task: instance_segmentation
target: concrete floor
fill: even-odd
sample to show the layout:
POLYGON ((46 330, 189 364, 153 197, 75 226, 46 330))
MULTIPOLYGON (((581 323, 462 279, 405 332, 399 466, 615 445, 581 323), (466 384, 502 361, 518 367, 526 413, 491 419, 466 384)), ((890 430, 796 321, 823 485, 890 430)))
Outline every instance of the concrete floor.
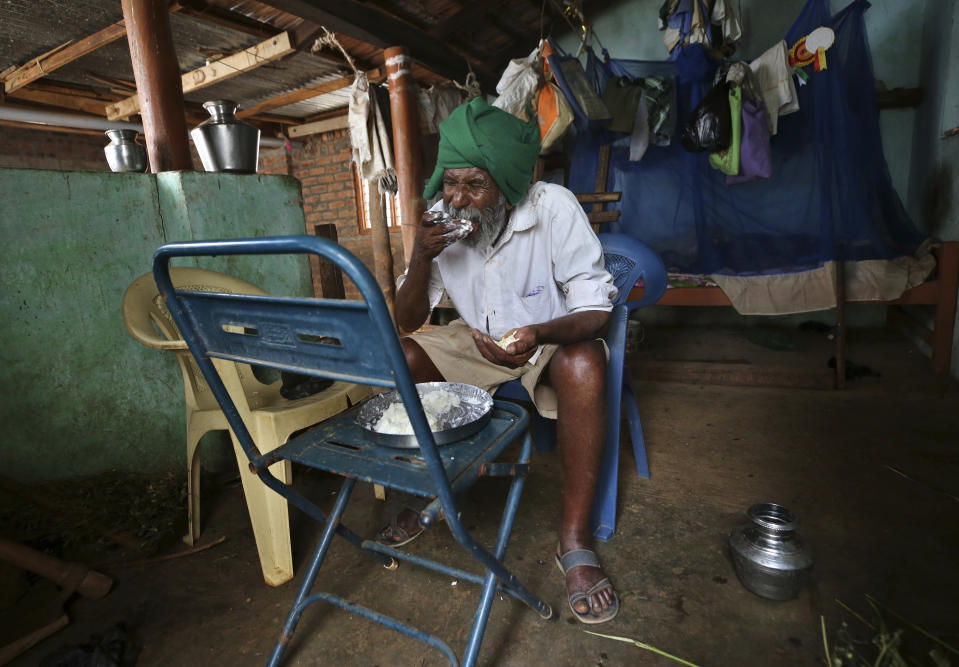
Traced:
MULTIPOLYGON (((619 617, 592 630, 636 639, 700 665, 823 665, 822 615, 832 647, 844 621, 849 633, 868 642, 878 619, 866 599, 867 594, 905 619, 955 646, 959 645, 959 482, 959 394, 954 385, 935 385, 925 358, 900 336, 885 330, 850 331, 848 358, 882 375, 851 380, 845 390, 794 388, 798 376, 828 383, 830 346, 823 333, 704 328, 662 329, 648 332, 634 362, 652 479, 638 479, 627 442, 623 447, 618 534, 597 549, 623 601, 619 617), (817 555, 812 581, 795 600, 777 603, 752 594, 737 581, 726 540, 752 503, 773 501, 791 508, 802 521, 800 533, 817 555), (703 382, 703 363, 723 370, 709 382, 703 382)), ((74 599, 68 606, 71 624, 14 662, 34 666, 59 646, 82 643, 122 620, 134 628, 142 647, 138 665, 259 665, 267 658, 301 578, 275 589, 263 584, 239 485, 209 477, 204 488, 204 542, 226 535, 227 541, 203 552, 146 566, 111 570, 116 587, 104 600, 74 599)), ((506 561, 523 581, 551 604, 559 617, 549 623, 510 598, 495 601, 479 659, 482 665, 661 665, 678 664, 632 645, 585 634, 566 606, 562 579, 552 560, 560 485, 558 455, 537 453, 506 561)), ((406 564, 389 573, 338 540, 318 586, 393 615, 444 638, 459 653, 464 647, 477 588, 406 564)), ((437 651, 320 603, 307 609, 287 653, 287 665, 445 665, 437 651)), ((504 485, 487 480, 465 498, 464 515, 482 538, 493 532, 504 485)), ((361 534, 372 535, 387 514, 368 487, 359 487, 346 522, 361 534)), ((438 527, 409 546, 410 551, 468 564, 444 527, 438 527)), ((315 529, 302 514, 293 512, 294 560, 300 576, 314 544, 315 529)), ((295 483, 319 497, 330 497, 337 483, 323 474, 295 470, 295 483)), ((926 646, 907 631, 904 649, 918 656, 915 664, 930 664, 926 646)), ((886 613, 886 623, 901 628, 898 619, 886 613)))

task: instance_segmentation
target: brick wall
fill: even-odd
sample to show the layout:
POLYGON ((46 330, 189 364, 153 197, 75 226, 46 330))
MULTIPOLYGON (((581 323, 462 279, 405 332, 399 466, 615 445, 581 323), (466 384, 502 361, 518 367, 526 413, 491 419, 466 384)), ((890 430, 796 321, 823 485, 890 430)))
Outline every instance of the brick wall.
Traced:
MULTIPOLYGON (((332 223, 336 225, 338 242, 354 254, 369 268, 373 270, 372 236, 360 232, 355 187, 351 166, 350 142, 347 130, 338 130, 304 138, 302 145, 289 154, 283 148, 261 151, 259 172, 264 173, 290 174, 301 181, 307 232, 313 234, 315 225, 332 223)), ((405 267, 400 233, 390 234, 394 260, 394 272, 399 275, 405 267)), ((358 294, 351 282, 345 279, 344 284, 347 298, 355 298, 358 294)), ((319 290, 316 267, 314 267, 314 284, 318 294, 319 290)))
MULTIPOLYGON (((349 137, 346 129, 304 138, 290 155, 284 148, 261 149, 258 172, 290 175, 301 181, 307 233, 313 234, 315 224, 335 223, 337 230, 338 242, 356 255, 372 270, 373 266, 371 236, 360 232, 354 184, 351 170, 349 137)), ((105 171, 109 169, 103 151, 109 140, 102 134, 95 135, 0 126, 0 168, 23 168, 71 171, 105 171)), ((400 274, 405 267, 400 233, 391 234, 395 273, 400 274)), ((344 280, 347 298, 354 298, 358 293, 350 281, 344 280)), ((314 266, 314 287, 320 295, 318 272, 314 266)), ((203 169, 191 142, 195 168, 203 169)))
POLYGON ((109 171, 103 149, 110 142, 104 134, 95 135, 27 129, 18 127, 0 126, 0 168, 20 168, 74 171, 109 171))

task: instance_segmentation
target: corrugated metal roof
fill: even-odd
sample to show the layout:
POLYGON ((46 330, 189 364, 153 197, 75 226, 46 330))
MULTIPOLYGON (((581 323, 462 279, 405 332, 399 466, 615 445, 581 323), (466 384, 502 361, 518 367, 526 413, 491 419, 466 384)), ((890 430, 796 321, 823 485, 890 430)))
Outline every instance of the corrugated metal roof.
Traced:
MULTIPOLYGON (((401 25, 409 27, 411 44, 433 35, 444 44, 450 62, 459 63, 451 69, 464 71, 467 60, 489 79, 505 58, 527 55, 532 32, 538 32, 543 7, 537 2, 516 3, 505 0, 490 0, 486 3, 465 3, 460 0, 341 0, 350 17, 367 10, 393 27, 386 30, 389 42, 403 42, 401 25)), ((272 31, 295 30, 301 39, 320 26, 257 0, 184 0, 183 6, 169 17, 180 72, 187 73, 204 65, 213 53, 231 54, 262 41, 272 31)), ((19 66, 70 40, 81 40, 123 19, 119 0, 0 0, 0 70, 19 66)), ((212 99, 231 99, 246 108, 274 96, 345 75, 338 51, 326 47, 315 56, 303 51, 185 95, 191 106, 212 99)), ((100 91, 101 100, 109 97, 102 86, 109 85, 86 76, 133 82, 134 77, 126 39, 121 38, 57 69, 26 90, 42 91, 43 84, 76 84, 100 91)), ((266 112, 293 119, 304 118, 347 106, 348 87, 266 112)), ((385 67, 382 48, 339 33, 340 43, 361 68, 385 67)), ((411 67, 414 78, 425 86, 443 81, 446 77, 426 69, 415 57, 411 67)), ((340 0, 310 0, 312 4, 335 16, 340 11, 340 0)), ((450 67, 438 67, 437 71, 451 71, 450 67)))

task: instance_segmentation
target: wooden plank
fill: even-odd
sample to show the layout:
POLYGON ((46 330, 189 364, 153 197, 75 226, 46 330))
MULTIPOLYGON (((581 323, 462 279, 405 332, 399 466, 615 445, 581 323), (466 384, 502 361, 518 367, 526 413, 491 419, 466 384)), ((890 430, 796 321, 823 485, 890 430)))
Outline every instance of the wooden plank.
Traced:
POLYGON ((89 53, 126 35, 124 21, 121 20, 89 36, 71 44, 44 58, 38 58, 22 66, 6 77, 4 84, 6 93, 10 93, 89 53))
POLYGON ((957 298, 957 291, 959 291, 959 242, 945 242, 941 247, 938 258, 938 275, 939 291, 935 317, 935 327, 933 349, 933 373, 938 376, 949 376, 950 369, 957 298))
POLYGON ((622 192, 596 192, 594 193, 584 193, 576 194, 577 200, 581 203, 587 204, 592 203, 604 203, 617 202, 621 200, 622 192))
POLYGON ((89 97, 76 94, 69 94, 31 88, 20 88, 13 92, 10 97, 52 106, 80 111, 102 117, 104 106, 108 102, 100 98, 89 97))
POLYGON ((620 218, 621 212, 613 210, 615 211, 599 211, 587 213, 587 219, 592 223, 597 223, 612 222, 616 221, 620 218))
MULTIPOLYGON (((223 81, 294 52, 288 31, 202 67, 182 75, 182 85, 183 93, 191 92, 223 81)), ((141 110, 138 94, 124 100, 107 106, 106 111, 108 120, 125 119, 141 110)))
POLYGON ((344 129, 348 128, 348 115, 343 116, 290 127, 287 131, 290 137, 294 138, 327 132, 335 130, 344 129))
MULTIPOLYGON (((731 302, 722 290, 718 287, 694 287, 692 288, 679 288, 667 289, 656 305, 689 306, 732 306, 731 302)), ((635 287, 630 291, 629 301, 636 300, 642 297, 644 291, 643 287, 635 287)))
POLYGON ((16 121, 0 120, 0 126, 9 127, 34 131, 48 131, 75 134, 103 137, 103 131, 97 130, 81 129, 35 123, 22 122, 16 121))
MULTIPOLYGON (((308 99, 352 85, 354 77, 349 75, 280 94, 261 101, 249 108, 238 111, 236 115, 239 118, 249 117, 257 114, 308 99)), ((373 82, 382 78, 381 70, 375 69, 367 73, 368 79, 373 82)))

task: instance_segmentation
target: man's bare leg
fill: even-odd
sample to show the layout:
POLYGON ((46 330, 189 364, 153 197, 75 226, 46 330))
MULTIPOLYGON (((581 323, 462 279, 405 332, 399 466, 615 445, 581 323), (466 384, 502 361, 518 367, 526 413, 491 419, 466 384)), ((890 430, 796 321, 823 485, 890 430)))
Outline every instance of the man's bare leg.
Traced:
MULTIPOLYGON (((559 545, 562 555, 574 549, 593 549, 593 538, 589 528, 590 511, 595 494, 607 429, 606 380, 606 358, 601 344, 594 340, 561 347, 552 357, 548 370, 550 383, 557 393, 558 405, 557 438, 563 468, 562 511, 559 545)), ((587 591, 606 576, 600 568, 584 566, 571 569, 565 578, 568 593, 587 591)), ((614 590, 608 586, 592 596, 589 604, 583 599, 575 607, 579 613, 606 610, 613 600, 614 590)))

